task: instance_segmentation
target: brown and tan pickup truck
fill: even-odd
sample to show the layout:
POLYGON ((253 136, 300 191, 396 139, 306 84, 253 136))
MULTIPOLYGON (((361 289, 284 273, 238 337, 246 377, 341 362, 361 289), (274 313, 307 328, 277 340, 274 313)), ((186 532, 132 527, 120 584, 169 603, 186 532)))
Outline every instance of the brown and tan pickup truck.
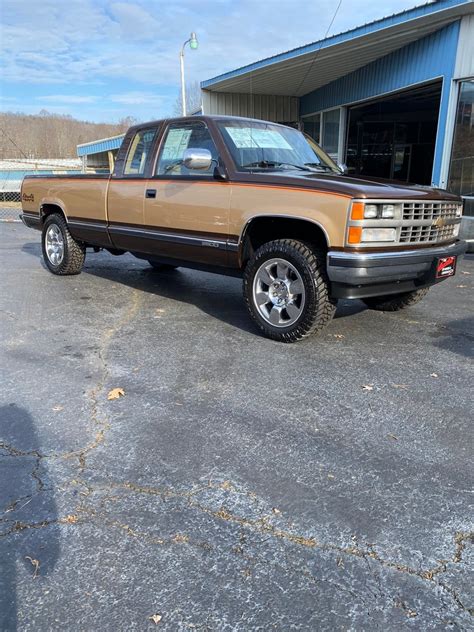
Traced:
POLYGON ((267 122, 235 117, 199 116, 153 122, 132 127, 125 136, 112 175, 26 176, 22 186, 22 220, 27 226, 41 230, 44 260, 50 271, 58 275, 80 273, 88 246, 117 254, 129 252, 161 270, 185 266, 243 276, 244 298, 251 316, 268 337, 287 342, 293 342, 321 329, 333 317, 338 298, 361 299, 372 309, 397 310, 419 302, 430 286, 454 274, 457 260, 465 251, 465 243, 457 240, 463 208, 460 198, 443 190, 347 176, 315 143, 293 128, 267 122))

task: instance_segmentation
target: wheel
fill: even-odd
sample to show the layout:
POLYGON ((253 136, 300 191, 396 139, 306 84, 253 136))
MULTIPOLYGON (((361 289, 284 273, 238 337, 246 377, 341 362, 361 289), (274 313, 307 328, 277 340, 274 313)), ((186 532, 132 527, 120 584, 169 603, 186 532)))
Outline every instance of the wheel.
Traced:
POLYGON ((421 289, 398 294, 373 297, 362 299, 365 304, 371 309, 382 311, 398 311, 414 305, 423 299, 428 292, 429 288, 423 288, 421 289))
POLYGON ((175 266, 168 264, 163 264, 156 261, 150 260, 148 260, 148 262, 154 269, 158 271, 162 271, 173 270, 177 268, 179 266, 175 266))
POLYGON ((85 245, 81 242, 76 241, 70 234, 66 221, 62 215, 58 214, 51 214, 45 220, 42 232, 42 245, 43 257, 46 265, 53 274, 62 275, 72 275, 81 273, 85 258, 85 245))
POLYGON ((263 244, 254 254, 247 264, 244 275, 244 298, 251 317, 266 336, 272 339, 284 342, 295 342, 322 329, 332 318, 336 309, 336 301, 329 296, 325 253, 308 244, 293 239, 280 239, 263 244))

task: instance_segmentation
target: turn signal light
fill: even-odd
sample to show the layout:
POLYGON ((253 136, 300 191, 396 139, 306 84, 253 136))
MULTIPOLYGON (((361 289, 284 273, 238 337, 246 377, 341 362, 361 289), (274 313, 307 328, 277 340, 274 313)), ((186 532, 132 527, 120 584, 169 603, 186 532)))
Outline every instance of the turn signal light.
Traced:
POLYGON ((354 202, 352 203, 351 214, 351 219, 354 220, 363 220, 364 218, 364 206, 365 206, 363 202, 354 202))
POLYGON ((353 244, 357 244, 361 242, 362 228, 360 227, 349 227, 348 239, 348 243, 353 244))

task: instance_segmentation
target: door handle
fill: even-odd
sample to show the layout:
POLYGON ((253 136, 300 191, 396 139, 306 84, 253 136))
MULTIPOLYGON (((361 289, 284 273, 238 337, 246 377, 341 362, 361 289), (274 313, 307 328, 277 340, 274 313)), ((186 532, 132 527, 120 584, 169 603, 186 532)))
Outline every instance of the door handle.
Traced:
POLYGON ((156 198, 156 189, 146 189, 146 198, 156 198))

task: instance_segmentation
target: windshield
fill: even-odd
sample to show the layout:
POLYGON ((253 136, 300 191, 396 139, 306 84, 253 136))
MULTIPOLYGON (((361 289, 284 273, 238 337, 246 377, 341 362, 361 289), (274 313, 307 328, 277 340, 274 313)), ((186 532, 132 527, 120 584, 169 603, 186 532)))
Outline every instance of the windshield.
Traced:
POLYGON ((341 172, 335 164, 315 142, 309 143, 303 134, 295 129, 263 122, 229 120, 218 123, 220 129, 239 171, 268 171, 293 169, 311 172, 341 172))

